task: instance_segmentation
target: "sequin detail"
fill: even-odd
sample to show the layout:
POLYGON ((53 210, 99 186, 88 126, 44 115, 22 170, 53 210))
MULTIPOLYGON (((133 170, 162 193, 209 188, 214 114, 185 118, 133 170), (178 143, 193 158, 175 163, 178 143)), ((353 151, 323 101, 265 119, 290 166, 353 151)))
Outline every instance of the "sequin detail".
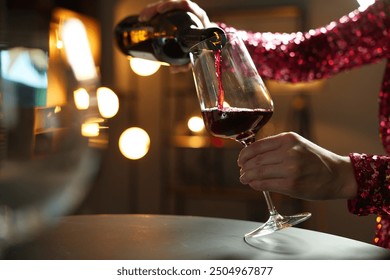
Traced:
MULTIPOLYGON (((353 153, 349 155, 354 168, 356 178, 359 183, 359 187, 357 195, 357 199, 348 200, 349 209, 358 215, 379 214, 384 216, 386 215, 390 215, 390 187, 388 179, 390 172, 389 163, 390 165, 390 156, 382 156, 362 154, 353 153)), ((379 221, 383 221, 382 217, 379 221)), ((380 229, 382 227, 376 227, 380 229)))
MULTIPOLYGON (((376 63, 384 59, 388 60, 379 97, 379 131, 380 137, 387 154, 390 154, 390 64, 389 60, 390 56, 390 0, 382 1, 378 0, 364 11, 356 10, 323 27, 304 32, 290 33, 271 33, 251 32, 238 30, 223 23, 218 24, 227 31, 235 31, 243 38, 261 76, 266 79, 293 82, 301 82, 327 78, 341 72, 365 65, 376 63)), ((349 210, 353 213, 358 215, 377 214, 381 216, 377 221, 374 244, 390 249, 390 167, 390 157, 361 154, 349 154, 355 171, 355 176, 359 187, 357 197, 348 201, 349 210)))
POLYGON ((348 207, 351 212, 358 215, 379 214, 376 220, 377 221, 374 240, 374 244, 390 249, 390 195, 390 186, 389 182, 390 170, 389 166, 390 162, 390 156, 380 156, 354 153, 349 155, 355 171, 355 177, 359 185, 358 192, 356 198, 348 201, 348 207))
POLYGON ((380 1, 378 1, 363 12, 354 11, 338 20, 332 22, 325 27, 309 30, 308 32, 286 33, 270 33, 252 32, 237 30, 224 24, 219 25, 227 31, 236 31, 244 40, 261 76, 266 79, 271 79, 280 81, 297 82, 326 78, 346 70, 352 69, 367 64, 375 63, 390 56, 390 16, 390 5, 380 1))

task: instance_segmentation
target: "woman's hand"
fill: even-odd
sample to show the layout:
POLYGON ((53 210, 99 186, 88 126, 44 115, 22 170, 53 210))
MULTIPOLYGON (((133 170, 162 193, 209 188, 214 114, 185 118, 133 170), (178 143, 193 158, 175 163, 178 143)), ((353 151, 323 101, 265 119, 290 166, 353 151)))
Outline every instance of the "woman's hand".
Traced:
POLYGON ((148 21, 157 14, 161 14, 173 10, 182 10, 190 12, 197 16, 201 21, 206 28, 211 25, 210 21, 206 13, 203 9, 199 7, 199 5, 189 0, 165 0, 157 2, 148 5, 141 11, 138 18, 140 22, 148 21))
POLYGON ((238 159, 238 164, 240 168, 240 181, 244 184, 248 184, 254 189, 260 191, 270 191, 280 193, 294 197, 309 200, 332 199, 347 199, 355 197, 357 192, 357 187, 352 166, 348 156, 344 157, 333 153, 311 142, 295 133, 290 132, 280 134, 259 140, 255 142, 241 151, 238 159))

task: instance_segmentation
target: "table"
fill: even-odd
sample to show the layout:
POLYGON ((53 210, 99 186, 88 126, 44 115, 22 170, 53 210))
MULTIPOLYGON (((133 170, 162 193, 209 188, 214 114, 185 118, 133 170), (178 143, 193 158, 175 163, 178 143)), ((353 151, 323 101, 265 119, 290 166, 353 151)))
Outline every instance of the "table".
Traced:
POLYGON ((53 259, 68 260, 81 260, 85 259, 94 260, 102 259, 106 260, 129 259, 176 260, 232 259, 236 260, 243 259, 390 259, 390 251, 370 244, 328 234, 297 228, 289 228, 264 237, 264 243, 261 249, 252 247, 243 241, 243 234, 259 226, 260 223, 240 220, 191 216, 150 215, 76 215, 62 218, 56 227, 42 234, 38 239, 10 249, 4 256, 8 259, 30 259, 49 260, 53 259))

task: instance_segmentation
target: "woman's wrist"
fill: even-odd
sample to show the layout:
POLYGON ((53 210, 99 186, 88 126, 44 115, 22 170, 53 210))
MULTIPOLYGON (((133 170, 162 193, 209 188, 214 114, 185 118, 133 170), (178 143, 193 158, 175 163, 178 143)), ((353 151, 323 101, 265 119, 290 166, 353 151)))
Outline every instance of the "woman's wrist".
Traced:
POLYGON ((353 166, 351 160, 349 156, 342 156, 341 158, 340 156, 339 168, 339 172, 338 176, 343 179, 341 183, 341 185, 339 193, 339 198, 348 199, 352 199, 356 197, 357 193, 358 187, 353 166))

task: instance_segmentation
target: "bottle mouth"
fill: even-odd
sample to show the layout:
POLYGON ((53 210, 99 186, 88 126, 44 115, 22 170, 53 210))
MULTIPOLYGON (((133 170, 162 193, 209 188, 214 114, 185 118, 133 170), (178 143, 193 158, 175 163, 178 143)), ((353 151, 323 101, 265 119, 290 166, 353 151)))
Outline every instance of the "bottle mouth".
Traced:
POLYGON ((226 33, 221 29, 219 28, 213 28, 209 31, 212 32, 214 34, 213 36, 203 41, 209 42, 207 44, 211 50, 219 50, 223 48, 227 41, 226 33))
POLYGON ((238 35, 234 32, 224 32, 222 29, 218 28, 209 28, 210 31, 213 35, 201 41, 190 48, 189 52, 192 53, 197 53, 200 51, 208 50, 212 51, 216 51, 221 50, 225 47, 228 42, 232 40, 232 38, 236 37, 238 35))

